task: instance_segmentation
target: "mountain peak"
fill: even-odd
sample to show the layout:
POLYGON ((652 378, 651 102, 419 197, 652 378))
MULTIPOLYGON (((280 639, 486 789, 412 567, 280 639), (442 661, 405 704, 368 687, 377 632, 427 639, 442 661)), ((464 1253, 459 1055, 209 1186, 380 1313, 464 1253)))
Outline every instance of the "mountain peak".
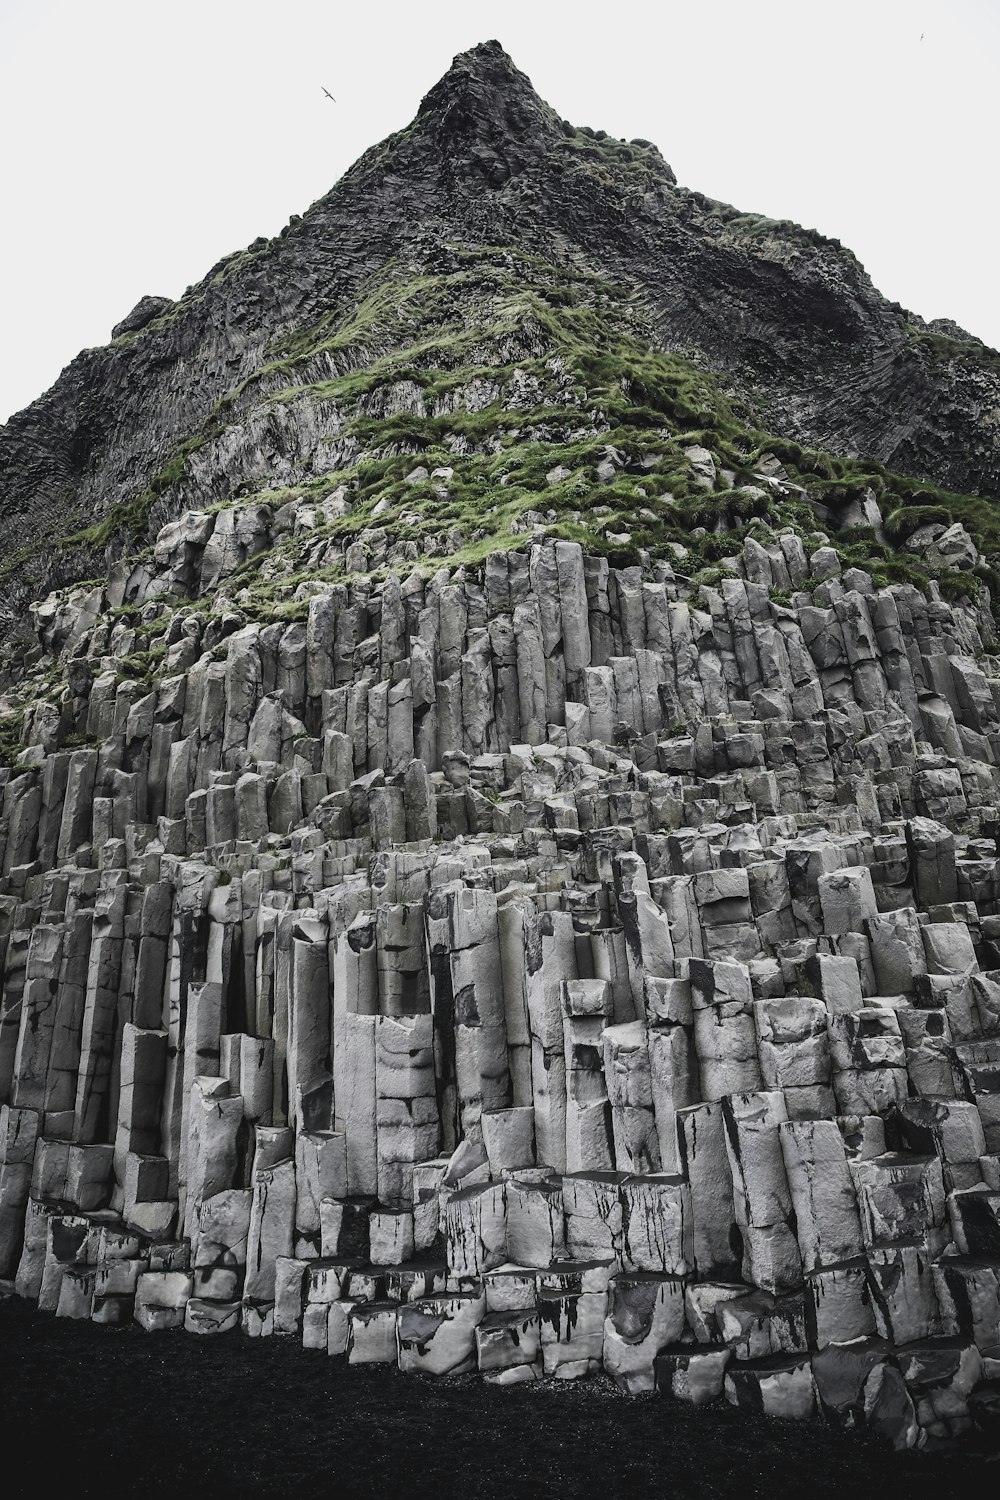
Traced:
POLYGON ((520 150, 543 147, 559 131, 559 121, 554 111, 540 98, 527 76, 521 72, 496 40, 489 40, 455 57, 449 70, 422 100, 417 118, 443 144, 459 148, 485 147, 502 156, 512 170, 515 165, 509 154, 512 147, 516 158, 520 150))
POLYGON ((522 100, 544 107, 527 76, 518 69, 512 59, 496 40, 489 40, 455 56, 448 70, 424 98, 420 105, 419 116, 437 113, 459 100, 495 108, 511 101, 522 100))

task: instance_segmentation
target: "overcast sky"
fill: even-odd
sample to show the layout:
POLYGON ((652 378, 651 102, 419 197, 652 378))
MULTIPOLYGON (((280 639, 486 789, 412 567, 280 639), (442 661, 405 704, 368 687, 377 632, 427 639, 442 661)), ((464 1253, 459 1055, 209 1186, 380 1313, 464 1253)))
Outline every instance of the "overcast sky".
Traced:
POLYGON ((1000 77, 1000 0, 636 0, 615 5, 543 0, 346 3, 324 0, 0 0, 0 131, 2 171, 0 422, 40 394, 81 347, 107 342, 111 328, 145 292, 177 296, 225 254, 279 229, 329 188, 366 147, 407 123, 455 53, 495 35, 561 116, 620 136, 652 138, 685 184, 746 210, 794 220, 839 238, 856 252, 883 293, 928 318, 949 316, 995 347, 1000 346, 997 84, 1000 77))

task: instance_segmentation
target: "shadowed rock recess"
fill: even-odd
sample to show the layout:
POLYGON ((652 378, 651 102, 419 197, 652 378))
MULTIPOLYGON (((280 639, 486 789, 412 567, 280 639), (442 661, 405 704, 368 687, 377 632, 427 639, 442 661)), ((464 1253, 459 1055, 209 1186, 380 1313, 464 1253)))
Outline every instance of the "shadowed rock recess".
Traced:
POLYGON ((225 261, 176 303, 150 296, 0 434, 6 622, 0 911, 0 1273, 4 1288, 61 1317, 303 1341, 306 1349, 431 1375, 473 1371, 500 1383, 608 1373, 623 1387, 874 1429, 900 1447, 933 1445, 989 1420, 1000 1402, 1000 663, 991 599, 996 573, 1000 357, 950 325, 929 325, 885 301, 839 243, 681 190, 656 148, 562 123, 494 42, 459 57, 407 129, 374 149, 283 235, 225 261))

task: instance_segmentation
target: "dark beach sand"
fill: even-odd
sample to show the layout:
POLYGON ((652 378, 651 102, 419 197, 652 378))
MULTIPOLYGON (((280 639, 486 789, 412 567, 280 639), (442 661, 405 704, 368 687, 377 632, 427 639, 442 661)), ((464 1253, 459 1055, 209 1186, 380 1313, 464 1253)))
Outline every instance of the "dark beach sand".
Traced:
POLYGON ((996 1493, 1000 1472, 984 1441, 947 1453, 897 1456, 876 1442, 817 1424, 750 1420, 724 1405, 700 1411, 661 1397, 626 1399, 605 1380, 496 1390, 471 1377, 435 1381, 403 1376, 385 1367, 355 1368, 303 1350, 292 1340, 201 1339, 182 1333, 154 1335, 54 1320, 9 1303, 0 1309, 0 1497, 179 1496, 372 1497, 501 1497, 692 1497, 872 1497, 876 1500, 930 1496, 938 1500, 996 1493))

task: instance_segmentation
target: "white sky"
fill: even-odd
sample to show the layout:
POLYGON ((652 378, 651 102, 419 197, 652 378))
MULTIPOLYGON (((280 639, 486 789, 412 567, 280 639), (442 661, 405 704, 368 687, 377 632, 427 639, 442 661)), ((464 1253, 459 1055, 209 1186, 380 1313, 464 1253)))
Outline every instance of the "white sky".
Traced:
POLYGON ((634 0, 616 4, 566 0, 423 0, 379 0, 0 0, 0 202, 5 221, 0 242, 0 422, 44 390, 80 348, 108 341, 110 329, 145 292, 177 296, 223 255, 279 228, 323 194, 366 147, 405 124, 456 53, 494 35, 562 117, 622 136, 655 140, 682 183, 750 211, 791 219, 839 238, 858 254, 882 292, 928 318, 949 316, 995 347, 1000 346, 1000 292, 998 288, 997 93, 1000 76, 1000 0, 634 0))

